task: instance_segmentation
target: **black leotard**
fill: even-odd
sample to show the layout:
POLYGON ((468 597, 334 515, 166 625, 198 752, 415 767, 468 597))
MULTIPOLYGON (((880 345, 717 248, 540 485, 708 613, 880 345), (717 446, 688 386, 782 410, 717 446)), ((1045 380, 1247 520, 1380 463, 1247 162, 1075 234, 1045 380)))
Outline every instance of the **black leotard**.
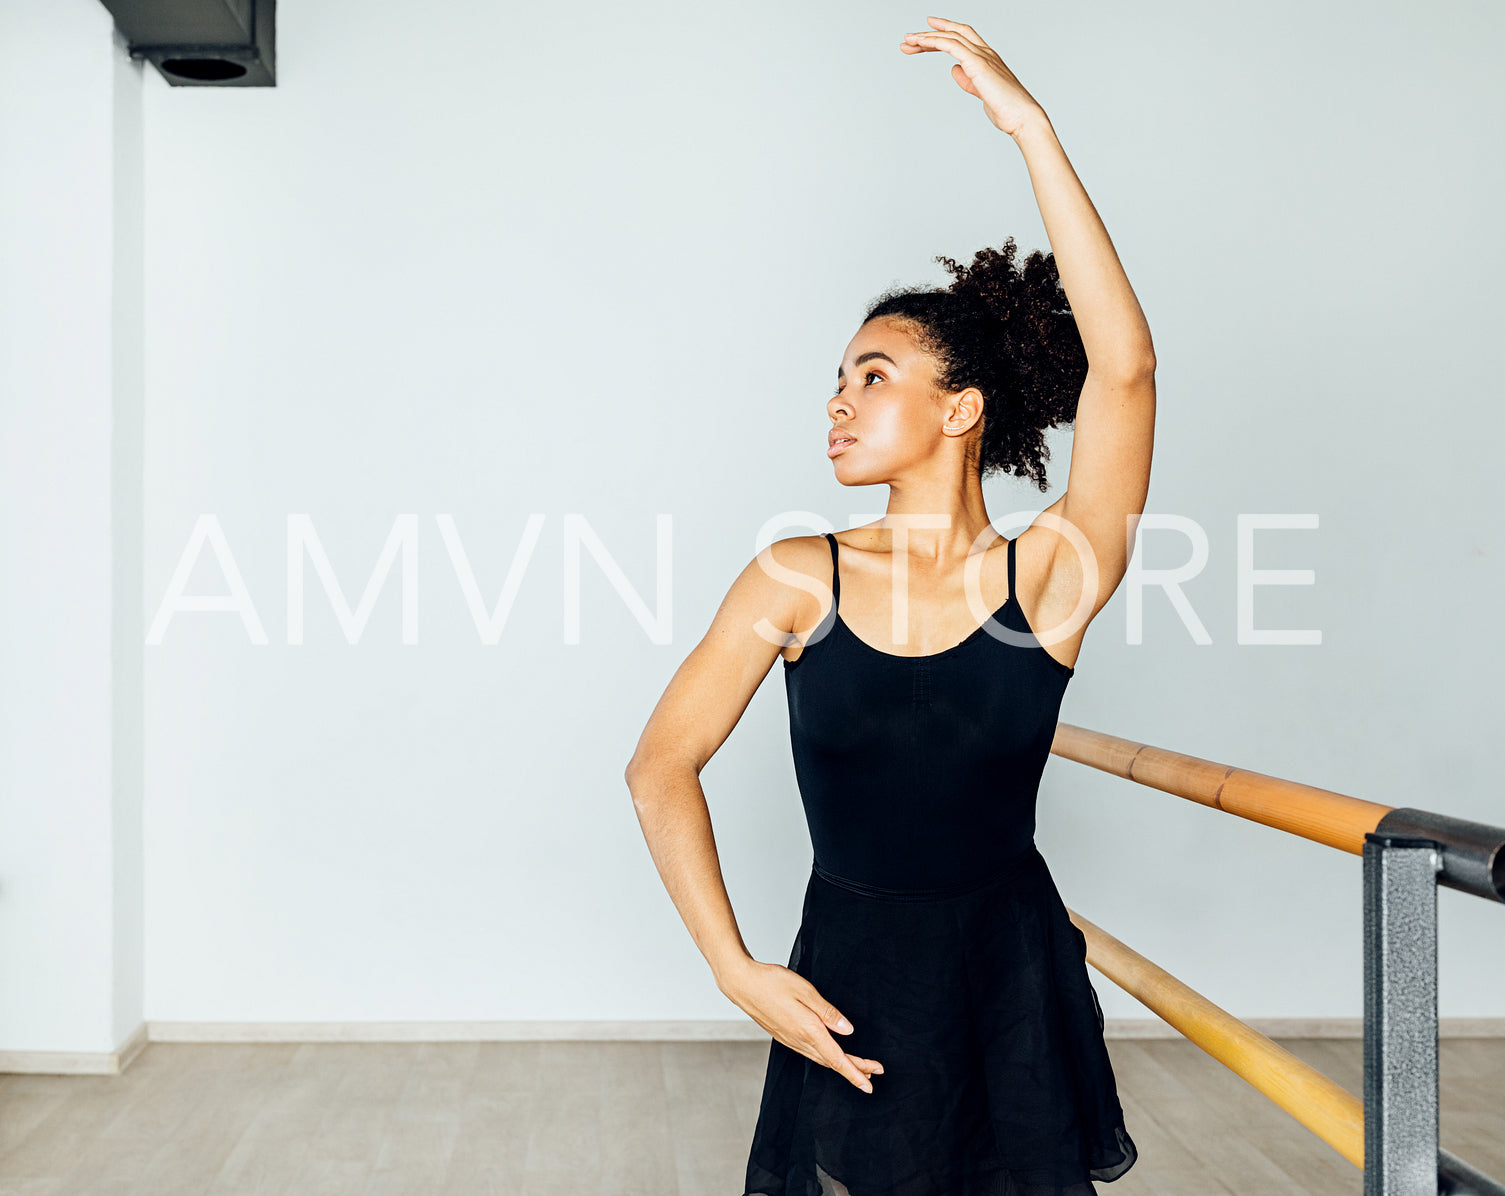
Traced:
POLYGON ((1103 1012, 1087 972, 1087 946, 1033 841, 1036 797, 1067 682, 1075 671, 1045 652, 1016 603, 1014 542, 1007 545, 1009 598, 989 622, 949 649, 923 656, 900 656, 864 643, 841 620, 838 542, 831 535, 833 607, 785 671, 794 761, 815 855, 788 964, 852 1022, 852 1033, 835 1035, 842 1051, 883 1064, 869 1092, 780 1040, 772 1040, 742 1196, 826 1196, 834 1179, 856 1196, 1094 1196, 1093 1181, 1112 1181, 1132 1167, 1138 1150, 1128 1133, 1103 1035, 1103 1012))
POLYGON ((1048 757, 1066 684, 1075 671, 1044 651, 1015 600, 1015 540, 1007 544, 1008 599, 964 641, 934 654, 906 657, 875 648, 853 634, 840 615, 839 555, 836 537, 830 534, 833 604, 796 659, 784 661, 794 765, 811 836, 816 871, 827 879, 864 890, 930 893, 960 891, 998 874, 1033 848, 1036 792, 1048 757))

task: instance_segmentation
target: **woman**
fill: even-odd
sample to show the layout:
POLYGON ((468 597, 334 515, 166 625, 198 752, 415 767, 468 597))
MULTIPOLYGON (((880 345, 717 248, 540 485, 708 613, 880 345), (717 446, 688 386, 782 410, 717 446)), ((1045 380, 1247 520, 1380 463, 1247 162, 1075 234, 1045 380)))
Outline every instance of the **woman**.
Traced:
POLYGON ((654 864, 723 992, 773 1037, 743 1196, 1086 1196, 1134 1164, 1085 958, 1086 949, 1033 842, 1036 791, 1086 627, 1121 582, 1148 487, 1154 420, 1154 354, 1147 324, 1106 232, 1038 104, 970 25, 928 17, 932 29, 905 36, 902 52, 951 54, 953 78, 1022 150, 1054 254, 980 251, 970 268, 939 258, 956 277, 949 288, 891 291, 872 305, 845 353, 831 400, 828 454, 842 485, 889 485, 885 518, 838 535, 781 539, 747 565, 657 705, 626 772, 654 864), (699 772, 734 726, 778 654, 782 655, 797 776, 815 853, 798 932, 787 967, 754 960, 743 943, 722 881, 699 772), (1012 541, 992 531, 980 479, 1002 469, 1046 487, 1044 430, 1075 421, 1067 490, 1012 541))

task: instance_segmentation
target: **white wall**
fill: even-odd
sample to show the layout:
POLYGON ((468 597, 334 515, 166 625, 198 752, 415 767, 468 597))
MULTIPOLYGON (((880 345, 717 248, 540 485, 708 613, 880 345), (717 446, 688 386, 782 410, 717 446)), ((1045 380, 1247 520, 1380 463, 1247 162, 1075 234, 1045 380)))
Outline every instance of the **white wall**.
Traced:
MULTIPOLYGON (((276 89, 169 89, 153 71, 144 80, 146 426, 142 638, 202 515, 216 518, 269 642, 229 611, 184 611, 145 649, 145 1017, 160 1021, 733 1018, 653 870, 620 774, 649 710, 755 549, 759 528, 784 512, 846 526, 883 509, 882 491, 845 491, 822 452, 827 394, 865 301, 895 281, 946 281, 937 254, 967 259, 1013 233, 1024 249, 1047 245, 1019 151, 947 76, 949 62, 897 50, 924 18, 902 5, 538 9, 289 4, 280 11, 276 89), (398 557, 354 645, 311 563, 303 644, 288 644, 287 521, 306 513, 354 609, 399 517, 413 516, 418 643, 405 644, 398 557), (436 516, 451 515, 488 610, 501 593, 530 516, 544 517, 499 643, 482 644, 436 516), (637 613, 586 549, 581 574, 579 643, 566 643, 568 516, 581 516, 646 605, 637 613), (657 518, 672 515, 672 636, 652 637, 657 518)), ((1159 423, 1150 513, 1192 518, 1208 531, 1207 569, 1184 585, 1213 643, 1198 646, 1162 593, 1148 592, 1143 642, 1130 645, 1121 591, 1087 636, 1063 720, 1395 805, 1505 823, 1488 752, 1496 728, 1501 163, 1490 146, 1505 102, 1496 70, 1505 22, 1495 9, 1387 4, 1244 12, 1171 4, 984 9, 967 15, 1049 111, 1146 308, 1159 356, 1159 423), (1236 643, 1238 513, 1317 513, 1318 529, 1260 532, 1255 563, 1269 569, 1315 569, 1315 586, 1258 590, 1257 624, 1323 630, 1317 646, 1236 643)), ((1359 860, 1053 759, 1042 790, 1039 839, 1068 904, 1243 1017, 1360 1016, 1359 860)), ((705 775, 723 866, 747 943, 782 962, 799 913, 808 847, 776 668, 705 775)), ((1503 1017, 1505 910, 1444 890, 1440 1012, 1503 1017)), ((5 399, 6 459, 37 469, 16 431, 45 436, 40 372, 5 399)), ((108 387, 108 310, 69 324, 71 368, 108 387)), ((7 530, 14 505, 102 483, 88 461, 64 477, 5 471, 7 530)), ((98 727, 105 642, 72 636, 98 727)), ((1170 568, 1189 550, 1177 532, 1148 532, 1142 560, 1170 568)), ((185 584, 190 596, 230 589, 206 545, 185 584)), ((1054 499, 990 482, 990 511, 1037 510, 1054 499)), ((7 707, 52 667, 40 653, 4 687, 7 707)), ((79 942, 108 895, 73 888, 79 942)), ((103 233, 67 248, 81 266, 111 260, 103 233)), ((1109 1017, 1145 1011, 1105 980, 1098 983, 1109 1017)), ((6 756, 7 791, 42 768, 26 753, 6 756)), ((27 167, 50 179, 66 144, 52 137, 27 167)), ((5 601, 55 611, 28 581, 5 601)), ((1054 442, 1058 485, 1069 463, 1070 433, 1054 442)), ((105 983, 90 972, 58 981, 64 991, 105 983)))

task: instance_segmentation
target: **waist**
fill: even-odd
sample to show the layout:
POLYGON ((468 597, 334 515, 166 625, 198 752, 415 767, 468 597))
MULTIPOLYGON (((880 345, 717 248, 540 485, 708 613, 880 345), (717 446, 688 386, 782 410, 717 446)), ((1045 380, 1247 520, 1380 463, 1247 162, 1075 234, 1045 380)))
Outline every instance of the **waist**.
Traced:
POLYGON ((925 900, 952 897, 974 892, 1016 877, 1044 860, 1032 841, 1029 848, 998 868, 982 876, 966 878, 947 885, 922 887, 904 887, 882 886, 839 875, 824 868, 817 862, 812 862, 812 873, 829 883, 860 894, 886 900, 925 900))

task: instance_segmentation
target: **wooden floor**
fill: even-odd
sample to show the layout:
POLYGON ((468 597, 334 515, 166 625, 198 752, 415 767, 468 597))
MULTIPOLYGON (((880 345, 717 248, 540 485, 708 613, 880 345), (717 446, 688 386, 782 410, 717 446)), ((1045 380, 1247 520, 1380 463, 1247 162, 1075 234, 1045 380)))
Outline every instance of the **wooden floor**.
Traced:
MULTIPOLYGON (((254 1194, 385 1196, 738 1196, 768 1049, 767 1042, 149 1045, 123 1075, 113 1077, 0 1075, 0 1196, 254 1194)), ((1294 1121, 1185 1040, 1109 1039, 1128 1128, 1141 1150, 1137 1164, 1117 1182, 1097 1185, 1104 1196, 1288 1196, 1362 1193, 1361 1173, 1294 1121)), ((1505 1039, 1442 1040, 1442 1145, 1498 1178, 1505 1175, 1505 1039)), ((1292 1038, 1282 1043, 1354 1092, 1362 1092, 1362 1042, 1292 1038)))

